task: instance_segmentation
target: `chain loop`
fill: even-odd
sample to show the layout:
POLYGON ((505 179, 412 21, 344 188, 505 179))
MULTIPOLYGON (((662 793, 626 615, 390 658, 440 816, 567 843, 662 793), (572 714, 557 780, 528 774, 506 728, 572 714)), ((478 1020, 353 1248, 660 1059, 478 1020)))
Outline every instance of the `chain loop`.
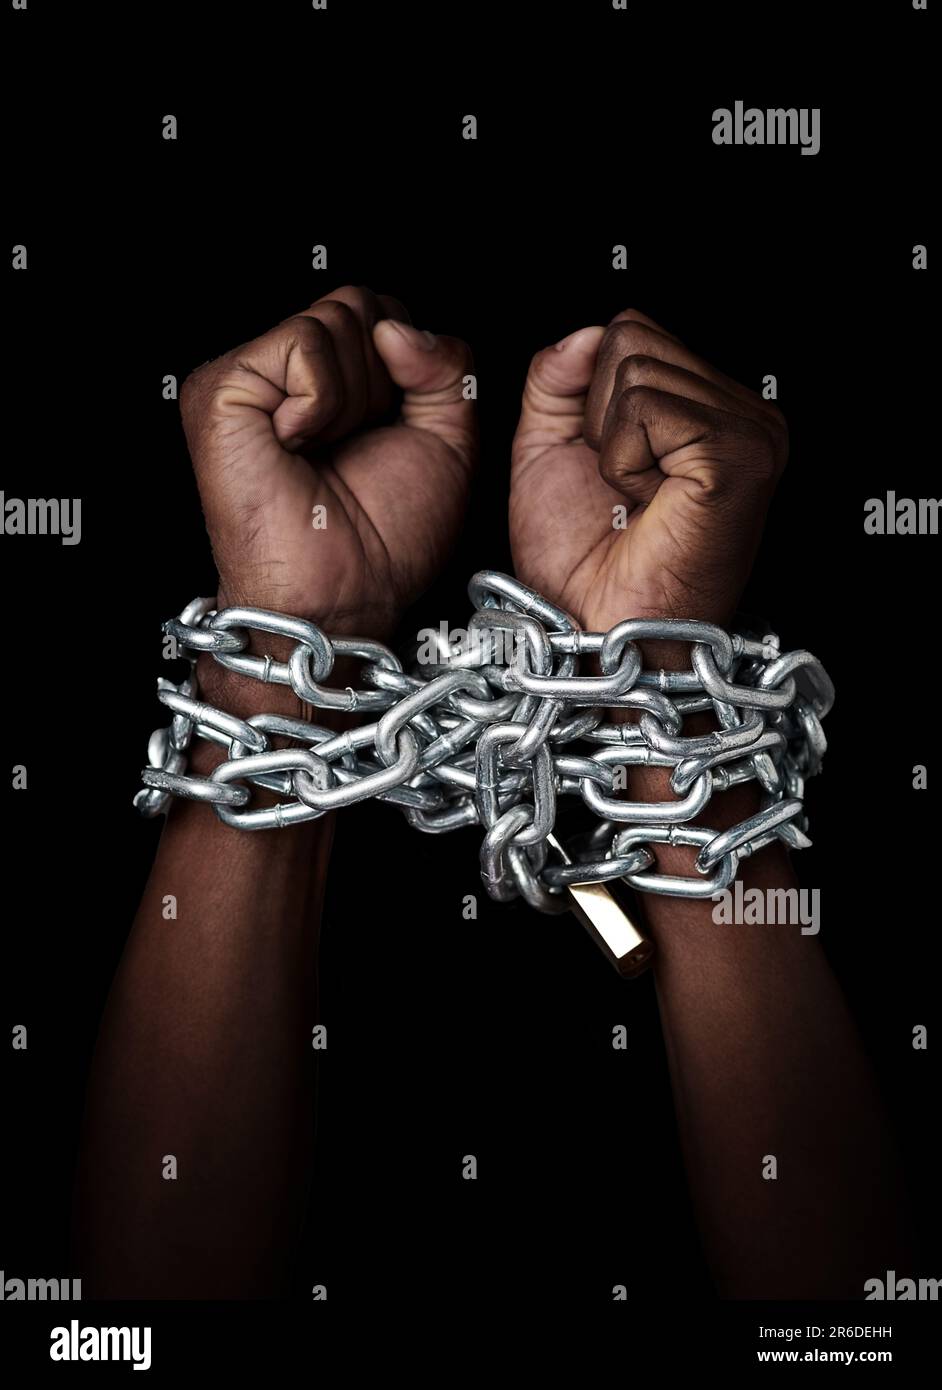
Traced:
POLYGON ((468 584, 475 610, 468 627, 478 658, 441 643, 431 663, 404 665, 386 646, 368 639, 329 636, 312 622, 250 607, 215 610, 210 599, 195 599, 164 627, 191 665, 184 682, 158 682, 158 699, 174 713, 171 726, 154 732, 135 805, 147 817, 165 812, 174 796, 207 802, 226 825, 246 830, 288 827, 373 797, 400 806, 411 826, 434 835, 476 824, 484 829, 480 868, 487 893, 498 902, 520 897, 543 913, 567 911, 569 887, 621 879, 641 892, 706 898, 722 890, 735 878, 740 861, 776 840, 795 850, 809 845, 802 803, 805 781, 820 770, 827 745, 821 722, 834 704, 834 687, 818 660, 805 650, 781 653, 777 636, 731 633, 697 620, 625 619, 606 633, 582 632, 564 610, 511 577, 483 569, 468 584), (338 733, 303 720, 261 713, 243 720, 199 701, 195 661, 200 653, 251 680, 287 685, 315 707, 372 713, 377 720, 338 733), (718 792, 748 780, 762 789, 761 810, 722 833, 692 824, 718 792), (644 802, 627 799, 615 773, 641 767, 671 768, 672 801, 644 802), (691 667, 680 672, 643 668, 640 643, 688 643, 691 667), (699 851, 691 876, 659 874, 653 847, 661 844, 692 846, 699 851), (186 773, 187 753, 195 737, 226 748, 227 758, 206 779, 186 773), (552 836, 563 801, 602 819, 564 846, 552 836), (295 645, 284 662, 248 652, 251 632, 287 638, 295 645), (362 660, 363 689, 327 687, 338 657, 362 660), (711 711, 719 727, 708 734, 684 735, 686 717, 711 711), (260 789, 279 798, 274 806, 251 805, 260 789), (610 710, 633 711, 623 722, 604 718, 610 710))

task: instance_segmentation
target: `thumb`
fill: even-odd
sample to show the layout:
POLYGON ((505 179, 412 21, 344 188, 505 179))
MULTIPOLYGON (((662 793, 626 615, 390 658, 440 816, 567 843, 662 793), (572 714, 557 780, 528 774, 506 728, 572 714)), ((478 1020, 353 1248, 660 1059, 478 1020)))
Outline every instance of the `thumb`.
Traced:
POLYGON ((524 388, 520 418, 513 445, 514 464, 525 462, 551 446, 578 442, 582 437, 585 400, 594 372, 598 350, 607 329, 599 325, 578 330, 560 342, 537 353, 532 360, 524 388))
POLYGON ((472 462, 476 435, 474 407, 468 380, 473 365, 469 347, 459 339, 428 333, 394 319, 384 319, 375 324, 373 330, 374 345, 392 380, 402 390, 401 424, 424 431, 438 438, 467 466, 472 462))

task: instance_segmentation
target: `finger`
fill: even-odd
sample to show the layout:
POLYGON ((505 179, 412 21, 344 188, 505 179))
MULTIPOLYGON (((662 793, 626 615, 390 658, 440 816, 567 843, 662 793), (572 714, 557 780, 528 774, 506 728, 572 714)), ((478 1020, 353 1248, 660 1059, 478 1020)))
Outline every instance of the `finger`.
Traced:
POLYGON ((609 327, 619 322, 634 321, 642 324, 671 339, 676 343, 682 346, 682 340, 648 316, 638 310, 629 308, 615 315, 609 322, 609 327))
POLYGON ((341 366, 330 331, 317 319, 300 316, 288 321, 285 326, 295 334, 294 345, 289 347, 283 375, 275 379, 284 396, 272 414, 272 427, 275 437, 284 448, 295 453, 308 446, 313 440, 323 437, 342 414, 346 393, 341 366))
POLYGON ((743 499, 751 499, 757 491, 771 491, 778 471, 768 433, 760 424, 739 414, 647 386, 631 386, 621 393, 607 423, 599 457, 599 472, 606 482, 636 502, 647 502, 666 477, 689 479, 699 500, 716 503, 737 494, 743 499))
POLYGON ((377 296, 367 286, 348 286, 338 288, 314 303, 304 312, 326 322, 336 338, 336 348, 348 394, 346 411, 333 427, 331 438, 339 437, 389 412, 395 397, 393 386, 373 344, 372 329, 378 320, 385 317, 409 320, 403 305, 389 297, 377 296), (384 298, 388 300, 389 308, 384 305, 384 298))
POLYGON ((319 321, 300 316, 194 372, 185 382, 181 394, 181 414, 205 513, 216 546, 231 529, 234 519, 273 495, 286 481, 285 447, 296 448, 304 440, 320 433, 336 415, 342 403, 342 384, 329 333, 319 321))
POLYGON ((560 342, 537 353, 532 359, 524 388, 520 416, 513 447, 514 463, 524 462, 551 446, 578 442, 583 436, 583 418, 587 392, 593 378, 599 346, 607 331, 600 325, 579 329, 560 342))
POLYGON ((319 321, 299 315, 227 355, 204 365, 187 378, 181 396, 181 411, 188 440, 201 451, 214 439, 222 446, 239 437, 241 447, 247 438, 277 433, 284 442, 317 432, 334 417, 342 404, 342 381, 329 333, 319 321))
POLYGON ((784 419, 774 405, 710 365, 673 337, 637 317, 627 318, 621 317, 609 326, 599 347, 596 371, 588 395, 585 413, 585 439, 594 448, 598 448, 619 365, 626 357, 638 355, 651 357, 682 368, 723 389, 764 413, 781 432, 785 429, 784 419))
POLYGON ((465 379, 472 371, 472 358, 467 345, 455 338, 434 335, 393 319, 385 319, 375 325, 373 335, 375 346, 392 380, 403 392, 401 419, 406 426, 425 431, 439 439, 467 466, 473 461, 476 433, 473 401, 468 396, 465 379))
POLYGON ((622 359, 616 370, 612 394, 607 409, 602 431, 603 439, 610 417, 617 408, 619 398, 626 389, 635 386, 646 386, 751 419, 767 431, 771 442, 777 444, 777 437, 766 412, 759 408, 759 403, 735 394, 682 367, 677 367, 658 358, 638 354, 622 359))
POLYGON ((316 315, 318 308, 325 303, 342 303, 352 310, 363 326, 364 340, 368 338, 373 323, 384 316, 383 300, 395 305, 399 311, 395 316, 408 316, 403 306, 389 296, 381 296, 376 294, 366 286, 345 285, 334 290, 311 304, 305 313, 316 315))

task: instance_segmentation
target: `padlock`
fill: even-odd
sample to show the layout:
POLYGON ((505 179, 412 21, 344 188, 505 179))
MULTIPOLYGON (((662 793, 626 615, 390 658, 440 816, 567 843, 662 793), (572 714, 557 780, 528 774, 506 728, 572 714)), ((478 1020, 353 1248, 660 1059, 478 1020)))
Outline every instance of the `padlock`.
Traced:
MULTIPOLYGON (((654 954, 654 943, 643 933, 616 896, 604 882, 567 885, 565 889, 574 915, 579 919, 621 976, 625 978, 632 978, 644 972, 651 964, 654 954)), ((547 842, 567 865, 574 862, 553 834, 547 836, 547 842)))

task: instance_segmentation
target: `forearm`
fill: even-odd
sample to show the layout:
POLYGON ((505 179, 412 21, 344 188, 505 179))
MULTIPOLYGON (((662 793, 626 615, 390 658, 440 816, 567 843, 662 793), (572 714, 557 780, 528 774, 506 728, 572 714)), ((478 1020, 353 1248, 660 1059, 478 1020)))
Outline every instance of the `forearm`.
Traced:
MULTIPOLYGON (((844 999, 817 938, 796 925, 722 924, 713 920, 714 902, 649 896, 644 907, 657 944, 656 979, 680 1131, 696 1210, 718 1289, 724 1296, 762 1298, 863 1297, 864 1280, 883 1269, 911 1267, 903 1194, 896 1156, 872 1071, 844 999), (769 1155, 776 1159, 777 1176, 770 1177, 769 1155)), ((771 846, 740 864, 743 889, 794 888, 796 881, 784 846, 771 846)), ((713 797, 703 820, 721 830, 759 809, 755 790, 746 786, 713 797)), ((660 871, 692 874, 693 850, 662 848, 658 856, 660 871)), ((641 796, 665 797, 665 774, 644 773, 641 796)))
MULTIPOLYGON (((81 1266, 89 1291, 102 1297, 203 1297, 260 1296, 275 1293, 302 1216, 310 1165, 313 1118, 312 1026, 317 922, 331 840, 332 816, 284 831, 241 832, 224 826, 208 806, 177 801, 170 815, 105 1011, 90 1079, 78 1186, 76 1220, 81 1266), (177 1175, 168 1178, 170 1155, 177 1175)), ((191 770, 206 776, 221 754, 203 745, 191 770)))
MULTIPOLYGON (((855 1028, 818 942, 795 925, 721 925, 712 918, 713 902, 644 895, 644 905, 659 952, 655 967, 674 1089, 693 1190, 717 1284, 724 1294, 762 1296, 862 1295, 864 1277, 906 1258, 896 1165, 873 1079, 855 1028)), ((647 619, 696 618, 727 628, 753 566, 765 518, 788 457, 788 425, 776 404, 732 379, 638 309, 626 309, 605 327, 585 327, 533 357, 514 446, 510 533, 518 574, 574 616, 585 631, 608 633, 628 616, 647 619)), ((714 795, 697 823, 722 831, 760 809, 753 785, 714 795)), ((794 883, 783 850, 769 847, 740 863, 744 886, 787 888, 794 883)), ((667 770, 630 763, 630 800, 675 801, 667 770)), ((691 669, 688 644, 641 642, 645 668, 691 669)), ((656 871, 696 878, 693 850, 660 844, 655 847, 656 871)), ((683 737, 717 729, 707 712, 684 721, 683 737)))

